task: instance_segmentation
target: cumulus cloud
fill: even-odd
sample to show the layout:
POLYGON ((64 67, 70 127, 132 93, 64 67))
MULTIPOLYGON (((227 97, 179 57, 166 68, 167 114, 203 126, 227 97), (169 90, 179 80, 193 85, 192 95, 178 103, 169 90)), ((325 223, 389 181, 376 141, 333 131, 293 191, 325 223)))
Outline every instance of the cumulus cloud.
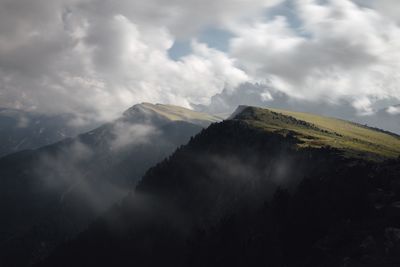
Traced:
MULTIPOLYGON (((81 121, 96 119, 110 119, 133 104, 144 101, 168 103, 189 107, 193 104, 208 104, 211 97, 222 92, 233 92, 247 82, 259 83, 283 92, 294 98, 335 103, 344 98, 350 101, 363 114, 368 112, 375 101, 390 98, 400 99, 399 81, 400 49, 400 27, 397 15, 398 5, 395 0, 372 1, 368 0, 331 0, 327 1, 307 0, 175 0, 120 1, 102 0, 0 0, 0 106, 28 109, 51 113, 68 112, 78 114, 81 121), (198 40, 201 31, 210 27, 227 32, 228 51, 220 51, 198 40), (190 40, 190 54, 175 60, 170 59, 168 52, 177 40, 190 40), (277 14, 275 9, 285 5, 292 11, 284 14, 277 14)), ((273 96, 263 89, 258 97, 265 102, 272 101, 273 96)))
POLYGON ((248 4, 243 1, 235 1, 226 8, 222 8, 228 1, 207 1, 173 1, 168 4, 164 1, 109 1, 105 0, 91 1, 29 1, 0 1, 0 90, 1 94, 0 105, 51 112, 72 112, 87 116, 100 116, 100 118, 109 118, 135 103, 143 101, 173 103, 189 107, 191 102, 200 103, 206 101, 214 94, 226 87, 233 87, 249 78, 242 70, 234 66, 234 62, 224 53, 211 48, 192 39, 192 53, 178 61, 170 60, 168 52, 179 32, 187 34, 208 23, 222 23, 243 10, 253 13, 273 1, 252 1, 248 4))
POLYGON ((231 53, 242 65, 247 74, 259 80, 265 80, 271 83, 273 87, 277 88, 293 96, 300 98, 319 100, 326 100, 334 102, 343 97, 354 100, 354 106, 360 108, 365 113, 367 107, 366 102, 373 98, 378 99, 393 97, 400 99, 400 77, 398 72, 400 59, 399 47, 400 41, 400 29, 396 23, 375 10, 366 7, 362 7, 348 0, 332 0, 323 2, 312 0, 297 0, 293 2, 300 25, 297 30, 293 28, 286 17, 277 16, 271 20, 258 20, 233 30, 237 36, 231 40, 231 53))

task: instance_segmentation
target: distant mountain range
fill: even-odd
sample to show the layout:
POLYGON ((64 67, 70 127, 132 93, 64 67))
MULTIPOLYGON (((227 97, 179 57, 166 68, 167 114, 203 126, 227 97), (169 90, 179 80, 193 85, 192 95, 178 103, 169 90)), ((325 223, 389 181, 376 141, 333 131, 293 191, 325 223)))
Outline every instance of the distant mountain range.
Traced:
MULTIPOLYGON (((400 134, 400 105, 386 106, 377 110, 372 114, 360 116, 350 102, 342 101, 335 104, 317 103, 309 101, 294 99, 282 92, 272 90, 272 89, 267 90, 264 86, 258 85, 245 84, 233 92, 223 92, 214 96, 209 105, 193 105, 196 111, 202 114, 217 114, 208 116, 215 117, 225 118, 229 116, 237 106, 243 103, 250 103, 255 106, 305 112, 340 118, 393 132, 394 133, 400 134)), ((96 122, 81 124, 75 122, 79 119, 74 115, 68 114, 52 115, 13 109, 0 108, 0 157, 16 152, 28 149, 35 149, 44 146, 49 145, 67 138, 73 137, 99 126, 96 122)), ((179 114, 179 107, 174 113, 169 115, 185 120, 185 114, 179 114)), ((201 122, 202 118, 197 118, 193 117, 191 122, 196 123, 201 122)), ((184 113, 193 112, 185 109, 184 113)))
POLYGON ((166 157, 209 124, 221 120, 217 117, 174 106, 144 103, 136 105, 124 112, 120 118, 74 138, 68 138, 54 144, 33 150, 26 150, 0 158, 0 213, 2 217, 0 224, 0 266, 29 266, 45 257, 55 246, 82 231, 98 215, 126 195, 149 168, 166 157))
POLYGON ((33 149, 48 145, 69 137, 73 137, 96 126, 93 124, 82 126, 76 126, 71 123, 75 117, 71 114, 53 115, 40 114, 33 112, 11 109, 0 108, 0 157, 8 154, 27 149, 33 149))
POLYGON ((41 267, 66 266, 294 266, 399 266, 400 259, 400 136, 346 121, 304 113, 242 106, 227 120, 213 124, 198 134, 166 159, 149 169, 132 192, 106 212, 76 238, 61 245, 47 258, 36 265, 41 267))

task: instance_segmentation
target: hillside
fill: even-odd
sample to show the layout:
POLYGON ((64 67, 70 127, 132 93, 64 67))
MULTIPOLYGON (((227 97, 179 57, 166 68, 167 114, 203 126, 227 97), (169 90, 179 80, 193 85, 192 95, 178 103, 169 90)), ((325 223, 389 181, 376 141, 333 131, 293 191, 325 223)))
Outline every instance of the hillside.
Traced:
POLYGON ((254 126, 270 132, 278 133, 283 135, 290 134, 294 136, 301 141, 298 147, 313 147, 317 148, 321 147, 328 146, 341 150, 345 156, 365 158, 375 160, 381 160, 389 158, 396 158, 400 156, 400 136, 392 133, 383 131, 347 121, 333 118, 320 116, 313 114, 288 111, 276 109, 266 109, 242 106, 238 109, 242 111, 233 118, 245 121, 254 126))
POLYGON ((215 118, 182 108, 161 105, 139 104, 129 109, 118 119, 93 130, 85 133, 36 150, 29 150, 13 154, 0 159, 0 213, 2 217, 0 224, 0 266, 28 266, 44 257, 60 242, 75 235, 85 228, 93 219, 115 202, 119 200, 133 188, 138 179, 142 177, 146 170, 170 154, 179 146, 189 141, 190 137, 199 132, 203 126, 211 123, 215 118), (178 111, 184 115, 175 116, 178 111))
MULTIPOLYGON (((190 140, 188 144, 176 150, 174 154, 147 171, 133 192, 112 208, 75 239, 65 243, 38 266, 156 266, 376 266, 397 266, 400 262, 400 212, 398 204, 400 200, 400 163, 398 159, 386 159, 379 154, 379 161, 373 161, 340 147, 308 145, 299 139, 300 134, 331 136, 315 125, 267 110, 246 107, 240 109, 228 120, 213 124, 190 140)), ((335 136, 344 135, 343 131, 335 136)))
POLYGON ((71 114, 52 115, 42 114, 20 110, 0 108, 0 157, 23 150, 30 149, 34 149, 57 142, 68 137, 72 137, 98 126, 94 124, 82 126, 74 126, 71 122, 76 118, 71 114))

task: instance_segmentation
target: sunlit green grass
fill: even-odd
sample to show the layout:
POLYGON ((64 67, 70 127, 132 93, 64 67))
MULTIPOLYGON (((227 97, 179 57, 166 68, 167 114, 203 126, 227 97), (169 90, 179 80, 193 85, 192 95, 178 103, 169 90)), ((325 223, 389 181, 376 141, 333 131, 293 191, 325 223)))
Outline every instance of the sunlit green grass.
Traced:
POLYGON ((171 105, 158 104, 142 103, 142 105, 158 114, 163 116, 173 121, 186 121, 191 120, 206 121, 211 123, 214 122, 221 121, 222 119, 216 116, 212 115, 206 113, 198 112, 192 110, 177 106, 171 105))
POLYGON ((381 160, 387 158, 397 158, 400 154, 400 137, 394 134, 374 129, 347 121, 334 118, 320 116, 313 114, 274 109, 265 109, 252 107, 246 109, 243 113, 239 115, 243 119, 253 125, 268 131, 285 135, 290 132, 301 141, 298 147, 325 147, 329 146, 341 150, 345 156, 367 158, 373 160, 381 160))

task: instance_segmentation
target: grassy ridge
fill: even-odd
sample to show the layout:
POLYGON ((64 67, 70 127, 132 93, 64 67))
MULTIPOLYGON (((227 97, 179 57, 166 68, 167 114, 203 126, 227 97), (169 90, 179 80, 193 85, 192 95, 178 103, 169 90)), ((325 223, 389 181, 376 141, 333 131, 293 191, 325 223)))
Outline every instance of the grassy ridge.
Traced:
POLYGON ((372 160, 382 160, 388 158, 397 158, 400 154, 400 136, 347 121, 334 118, 320 116, 313 114, 296 112, 274 109, 266 109, 251 107, 247 107, 234 118, 244 120, 252 125, 266 130, 286 135, 290 133, 295 136, 301 141, 298 147, 324 147, 328 146, 342 150, 345 156, 366 158, 372 160))
POLYGON ((142 103, 142 107, 143 106, 173 121, 204 121, 212 123, 213 122, 221 121, 222 119, 216 116, 211 115, 206 113, 198 112, 192 110, 177 106, 171 105, 155 104, 146 103, 142 103))

